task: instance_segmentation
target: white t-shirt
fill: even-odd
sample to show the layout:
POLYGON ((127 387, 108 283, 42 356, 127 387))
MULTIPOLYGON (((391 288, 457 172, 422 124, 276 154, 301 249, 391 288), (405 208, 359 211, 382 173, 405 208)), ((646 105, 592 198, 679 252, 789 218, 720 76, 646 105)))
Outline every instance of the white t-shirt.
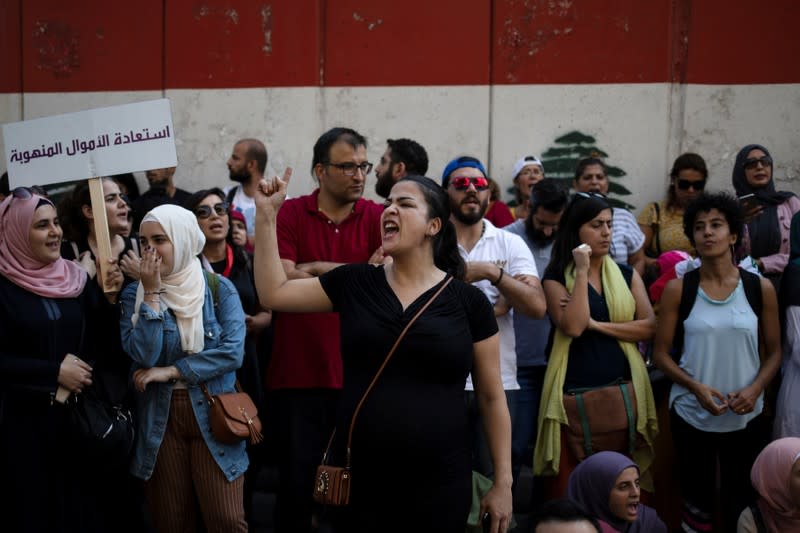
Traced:
POLYGON ((252 238, 255 234, 255 221, 256 211, 255 200, 245 194, 241 186, 242 185, 234 185, 223 189, 227 199, 228 193, 235 187, 236 189, 232 203, 234 209, 242 213, 245 219, 247 227, 247 235, 252 238))
MULTIPOLYGON (((535 262, 529 249, 521 237, 497 228, 484 218, 485 230, 483 235, 469 253, 459 245, 459 251, 465 262, 489 261, 504 269, 504 276, 513 276, 524 274, 539 277, 535 262)), ((500 352, 500 367, 504 390, 518 390, 517 369, 513 315, 513 309, 506 314, 496 317, 499 330, 500 352)), ((483 291, 492 305, 496 304, 501 292, 486 279, 472 284, 483 291)), ((470 374, 467 379, 465 390, 474 390, 470 374)))

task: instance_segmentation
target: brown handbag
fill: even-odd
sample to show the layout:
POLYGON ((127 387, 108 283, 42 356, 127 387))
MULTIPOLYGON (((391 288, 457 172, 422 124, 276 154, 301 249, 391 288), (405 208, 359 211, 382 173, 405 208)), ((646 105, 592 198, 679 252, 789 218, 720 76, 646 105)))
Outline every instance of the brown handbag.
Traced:
POLYGON ((579 462, 598 451, 615 451, 630 456, 638 445, 636 429, 637 412, 635 391, 630 381, 619 380, 603 387, 570 390, 562 398, 568 421, 565 432, 568 448, 579 462))
POLYGON ((322 459, 322 463, 318 466, 315 479, 313 497, 314 501, 320 504, 336 506, 343 506, 349 503, 351 480, 351 445, 354 425, 358 414, 367 396, 370 392, 403 338, 416 320, 441 293, 453 278, 449 276, 442 285, 408 323, 400 334, 380 367, 362 396, 354 411, 350 422, 346 452, 346 460, 344 468, 326 464, 329 453, 336 431, 333 431, 322 459))
POLYGON ((237 378, 236 385, 236 392, 210 395, 205 384, 201 384, 201 388, 209 404, 209 415, 211 430, 214 439, 224 444, 235 444, 249 438, 250 444, 257 444, 263 440, 261 421, 258 417, 258 412, 256 407, 249 395, 243 391, 237 378))

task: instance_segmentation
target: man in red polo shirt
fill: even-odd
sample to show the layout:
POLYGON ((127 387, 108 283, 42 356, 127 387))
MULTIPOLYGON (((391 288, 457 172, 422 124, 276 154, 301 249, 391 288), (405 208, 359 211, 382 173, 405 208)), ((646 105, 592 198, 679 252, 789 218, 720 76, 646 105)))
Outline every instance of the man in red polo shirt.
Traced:
MULTIPOLYGON (((271 392, 272 410, 275 417, 280 476, 275 521, 277 533, 311 531, 312 497, 315 473, 334 426, 337 405, 342 383, 342 363, 340 351, 339 320, 337 313, 274 313, 274 346, 267 373, 267 386, 271 392)), ((318 276, 344 263, 380 262, 383 258, 380 231, 381 205, 362 198, 366 177, 373 165, 366 160, 366 139, 354 130, 334 127, 318 139, 314 147, 312 171, 320 186, 309 195, 287 200, 280 209, 277 219, 278 246, 283 267, 289 279, 318 276)))

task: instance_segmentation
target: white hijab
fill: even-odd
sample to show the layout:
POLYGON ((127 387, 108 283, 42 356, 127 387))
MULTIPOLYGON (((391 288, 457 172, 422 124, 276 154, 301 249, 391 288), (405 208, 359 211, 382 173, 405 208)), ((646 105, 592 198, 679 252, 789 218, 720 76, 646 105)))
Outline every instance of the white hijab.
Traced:
MULTIPOLYGON (((143 219, 142 223, 150 221, 159 222, 173 246, 173 267, 171 272, 161 278, 161 289, 165 291, 160 297, 162 309, 169 308, 174 312, 183 350, 189 353, 199 353, 204 347, 203 309, 206 283, 198 255, 202 252, 205 244, 205 237, 197 223, 195 215, 188 210, 175 205, 165 204, 152 209, 143 219)), ((140 282, 137 291, 132 324, 136 325, 141 304, 144 298, 144 288, 140 282)))

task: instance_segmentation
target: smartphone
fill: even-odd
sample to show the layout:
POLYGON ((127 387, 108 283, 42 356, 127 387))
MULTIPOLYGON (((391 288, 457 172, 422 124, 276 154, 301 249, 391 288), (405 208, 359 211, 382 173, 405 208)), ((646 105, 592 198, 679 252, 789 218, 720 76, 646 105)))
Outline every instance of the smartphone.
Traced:
POLYGON ((738 200, 742 209, 745 214, 748 213, 760 205, 760 202, 754 193, 749 194, 738 197, 738 200))

